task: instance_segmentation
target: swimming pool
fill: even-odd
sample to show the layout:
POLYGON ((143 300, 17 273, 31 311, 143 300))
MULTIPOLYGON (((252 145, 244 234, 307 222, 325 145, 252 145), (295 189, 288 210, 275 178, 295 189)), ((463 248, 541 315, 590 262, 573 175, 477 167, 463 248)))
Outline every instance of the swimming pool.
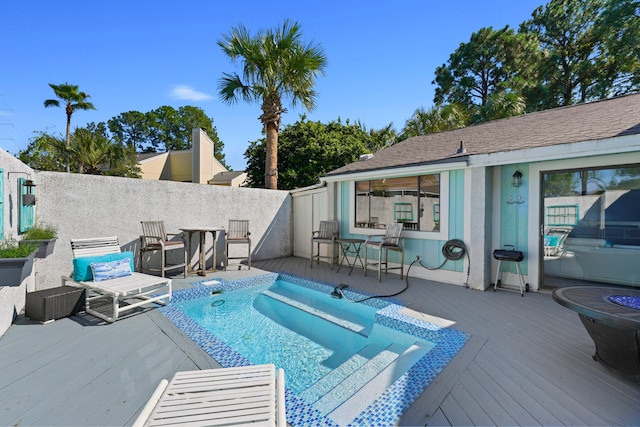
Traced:
MULTIPOLYGON (((285 369, 287 390, 286 396, 288 422, 293 425, 353 425, 388 424, 395 422, 431 381, 466 342, 467 336, 459 331, 441 328, 400 314, 401 304, 375 299, 359 304, 333 299, 329 295, 334 285, 309 281, 289 274, 268 274, 207 287, 200 284, 194 288, 175 292, 172 304, 161 309, 183 332, 197 343, 223 366, 240 366, 249 364, 272 363, 285 369)), ((346 290, 356 299, 364 294, 346 290)))

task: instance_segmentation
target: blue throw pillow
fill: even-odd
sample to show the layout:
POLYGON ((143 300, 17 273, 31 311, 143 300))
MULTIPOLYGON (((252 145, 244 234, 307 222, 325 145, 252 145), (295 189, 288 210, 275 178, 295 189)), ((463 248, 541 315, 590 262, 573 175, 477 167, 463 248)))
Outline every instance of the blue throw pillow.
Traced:
POLYGON ((134 271, 134 263, 133 252, 129 251, 124 252, 108 254, 97 256, 82 257, 76 258, 73 261, 74 272, 73 277, 75 281, 93 281, 93 274, 91 268, 91 263, 96 262, 108 262, 123 259, 129 259, 131 271, 134 271))
POLYGON ((132 274, 130 262, 127 258, 108 262, 94 262, 90 264, 93 276, 93 281, 98 282, 102 281, 130 275, 132 274))

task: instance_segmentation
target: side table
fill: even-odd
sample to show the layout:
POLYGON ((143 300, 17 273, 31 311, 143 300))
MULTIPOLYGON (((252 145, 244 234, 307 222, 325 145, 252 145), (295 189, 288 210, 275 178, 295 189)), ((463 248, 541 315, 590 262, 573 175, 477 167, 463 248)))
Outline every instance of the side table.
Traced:
POLYGON ((337 272, 339 272, 341 267, 346 258, 347 263, 350 268, 349 275, 350 275, 357 261, 359 260, 362 267, 364 270, 364 265, 360 255, 361 246, 366 241, 363 239, 344 238, 336 240, 339 245, 342 256, 338 266, 337 272), (348 258, 349 255, 354 255, 354 260, 352 264, 348 258))
POLYGON ((25 308, 25 316, 33 320, 48 323, 54 320, 66 317, 85 310, 85 290, 80 288, 69 286, 62 286, 28 293, 27 292, 25 308))

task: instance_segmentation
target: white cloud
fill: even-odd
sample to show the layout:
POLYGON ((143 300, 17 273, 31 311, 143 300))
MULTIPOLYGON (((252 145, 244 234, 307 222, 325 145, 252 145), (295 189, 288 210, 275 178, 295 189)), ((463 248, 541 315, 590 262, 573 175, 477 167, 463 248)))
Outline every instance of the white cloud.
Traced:
POLYGON ((181 85, 174 87, 170 95, 175 99, 181 100, 196 101, 204 101, 209 100, 213 98, 212 96, 203 92, 197 91, 189 86, 181 85))

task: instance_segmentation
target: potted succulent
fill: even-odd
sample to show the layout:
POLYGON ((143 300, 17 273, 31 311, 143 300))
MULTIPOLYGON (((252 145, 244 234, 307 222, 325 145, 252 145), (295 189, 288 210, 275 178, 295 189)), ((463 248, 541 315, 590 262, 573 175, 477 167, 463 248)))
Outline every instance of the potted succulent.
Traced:
POLYGON ((38 250, 35 257, 40 258, 44 258, 52 253, 54 248, 55 242, 57 239, 57 231, 54 227, 47 225, 38 225, 29 229, 23 234, 23 238, 20 242, 21 245, 28 244, 32 244, 37 246, 38 250))
POLYGON ((35 253, 38 249, 37 245, 28 243, 20 244, 13 238, 11 238, 0 241, 0 286, 19 286, 26 277, 31 274, 35 253))

